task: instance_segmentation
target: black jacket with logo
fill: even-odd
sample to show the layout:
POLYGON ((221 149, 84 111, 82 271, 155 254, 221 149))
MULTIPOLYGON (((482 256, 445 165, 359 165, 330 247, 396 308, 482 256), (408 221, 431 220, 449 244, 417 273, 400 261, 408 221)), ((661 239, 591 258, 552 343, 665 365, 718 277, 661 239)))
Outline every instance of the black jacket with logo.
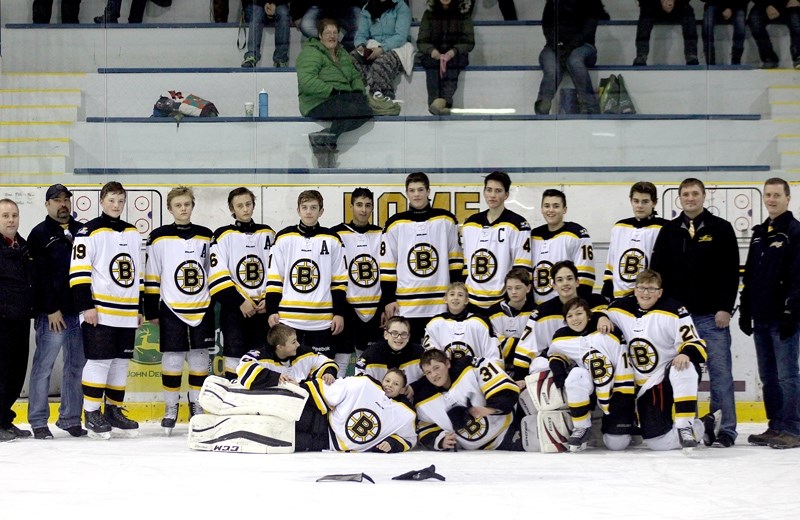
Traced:
MULTIPOLYGON (((34 259, 36 276, 39 282, 36 300, 34 308, 37 313, 51 314, 60 310, 62 314, 73 315, 77 312, 69 285, 69 272, 72 247, 72 241, 65 233, 65 228, 48 215, 43 221, 33 228, 28 238, 28 244, 34 259)), ((83 225, 71 217, 66 228, 73 238, 83 225)))

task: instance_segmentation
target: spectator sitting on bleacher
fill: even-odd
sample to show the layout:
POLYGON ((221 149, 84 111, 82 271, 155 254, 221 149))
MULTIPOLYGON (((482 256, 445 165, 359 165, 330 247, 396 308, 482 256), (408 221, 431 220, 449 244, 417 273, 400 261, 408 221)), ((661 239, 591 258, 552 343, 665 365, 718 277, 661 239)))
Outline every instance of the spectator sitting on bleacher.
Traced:
MULTIPOLYGON (((52 13, 53 0, 33 0, 32 7, 32 20, 34 24, 49 24, 51 19, 52 13)), ((79 18, 80 0, 61 0, 61 23, 66 24, 79 24, 79 18)))
POLYGON ((697 48, 697 30, 694 12, 688 0, 639 0, 640 12, 637 26, 636 39, 636 57, 633 63, 634 66, 646 66, 649 52, 651 31, 656 22, 664 24, 681 24, 684 42, 684 54, 687 65, 698 65, 697 48))
POLYGON ((306 38, 318 38, 317 26, 320 19, 329 18, 337 20, 339 25, 345 33, 341 43, 345 50, 351 52, 354 47, 354 40, 362 7, 365 0, 303 0, 308 6, 300 22, 299 29, 306 38))
POLYGON ((409 40, 411 20, 411 12, 404 0, 368 0, 362 11, 354 42, 356 47, 351 53, 354 63, 367 87, 367 92, 370 97, 370 103, 377 115, 383 112, 398 114, 400 106, 392 101, 395 97, 394 79, 404 70, 404 60, 409 71, 413 68, 414 49, 409 40))
POLYGON ((273 54, 273 67, 288 67, 289 57, 290 35, 291 20, 289 8, 289 0, 273 0, 269 2, 265 0, 242 0, 245 22, 249 29, 247 36, 247 51, 241 66, 247 68, 255 67, 261 58, 261 46, 264 27, 268 18, 274 19, 275 27, 275 48, 273 54))
MULTIPOLYGON (((122 0, 108 0, 103 14, 94 18, 94 22, 98 24, 117 24, 120 14, 122 0)), ((142 23, 147 0, 132 0, 129 14, 128 23, 142 23)), ((172 5, 172 0, 151 0, 157 5, 164 7, 168 7, 172 5)))
POLYGON ((474 28, 470 14, 473 0, 428 0, 427 8, 420 24, 417 43, 418 50, 421 55, 421 64, 425 68, 429 110, 432 115, 448 115, 453 105, 453 98, 457 89, 460 72, 469 64, 468 54, 475 46, 474 28))
POLYGON ((543 73, 538 96, 534 106, 535 113, 541 115, 548 114, 557 89, 562 79, 565 67, 576 88, 579 111, 583 114, 599 113, 599 105, 588 70, 597 60, 597 50, 595 46, 595 37, 598 20, 605 11, 601 0, 546 0, 542 18, 542 27, 547 42, 539 56, 539 62, 542 67, 543 73))
MULTIPOLYGON (((498 6, 503 17, 504 21, 514 21, 518 20, 518 18, 514 0, 497 0, 498 6)), ((474 1, 470 10, 470 15, 472 16, 474 12, 475 4, 474 1)))
POLYGON ((766 69, 776 68, 779 63, 779 59, 773 48, 766 26, 770 23, 783 23, 788 27, 790 38, 790 50, 794 68, 800 70, 800 0, 754 0, 754 6, 750 12, 748 21, 752 35, 757 45, 762 67, 766 69))
POLYGON ((716 60, 714 31, 717 22, 721 20, 730 21, 733 28, 733 40, 731 58, 731 65, 739 65, 743 54, 746 31, 746 22, 747 6, 751 0, 703 0, 706 2, 703 19, 702 34, 706 65, 716 65, 716 60))
POLYGON ((315 153, 323 151, 336 151, 338 137, 343 133, 359 128, 372 117, 372 111, 367 101, 364 84, 360 75, 347 51, 338 43, 339 30, 338 21, 331 19, 321 19, 318 28, 319 38, 312 38, 305 42, 296 62, 300 110, 303 116, 324 120, 333 120, 330 129, 309 134, 309 140, 315 153))

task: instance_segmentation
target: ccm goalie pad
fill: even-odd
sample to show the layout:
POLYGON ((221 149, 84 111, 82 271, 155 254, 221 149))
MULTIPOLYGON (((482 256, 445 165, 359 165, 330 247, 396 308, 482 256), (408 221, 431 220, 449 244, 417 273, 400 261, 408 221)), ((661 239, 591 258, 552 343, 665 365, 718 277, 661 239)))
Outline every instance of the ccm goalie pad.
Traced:
POLYGON ((188 445, 190 449, 206 451, 270 454, 283 453, 293 453, 295 442, 295 421, 267 415, 245 415, 219 416, 207 414, 200 414, 191 418, 188 439, 188 445))
POLYGON ((224 378, 215 376, 207 376, 198 398, 199 403, 208 414, 223 416, 242 415, 268 415, 284 419, 292 422, 299 420, 309 393, 298 385, 286 384, 261 390, 249 390, 236 385, 224 378))

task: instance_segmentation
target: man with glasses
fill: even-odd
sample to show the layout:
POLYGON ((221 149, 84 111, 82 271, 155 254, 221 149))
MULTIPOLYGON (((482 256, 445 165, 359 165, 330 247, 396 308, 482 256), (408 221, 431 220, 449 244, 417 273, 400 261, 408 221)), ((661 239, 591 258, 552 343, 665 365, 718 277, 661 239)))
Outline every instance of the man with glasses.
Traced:
POLYGON ((61 399, 57 426, 76 438, 88 434, 81 426, 81 418, 83 398, 81 378, 85 361, 82 332, 76 307, 69 288, 69 270, 74 236, 82 226, 72 215, 72 193, 63 184, 53 184, 46 192, 45 206, 48 216, 29 233, 28 242, 34 261, 36 276, 40 281, 35 306, 36 347, 31 368, 29 396, 28 419, 36 439, 52 439, 53 435, 47 426, 50 413, 48 399, 51 375, 58 353, 63 349, 63 366, 61 386, 61 399))
POLYGON ((706 360, 705 343, 697 334, 694 323, 686 308, 674 300, 663 296, 661 275, 651 270, 644 270, 638 275, 633 295, 618 299, 609 306, 606 313, 627 340, 630 361, 633 365, 637 394, 637 409, 641 434, 647 447, 654 450, 691 449, 697 445, 697 438, 703 436, 707 445, 714 440, 715 417, 710 414, 696 422, 698 383, 702 364, 706 360))
POLYGON ((711 388, 711 411, 722 410, 720 434, 715 441, 722 447, 731 447, 734 443, 737 435, 731 348, 730 322, 735 304, 739 281, 739 256, 737 239, 730 223, 704 209, 705 187, 700 179, 688 178, 679 185, 679 197, 683 210, 676 218, 665 224, 659 234, 653 249, 651 268, 662 276, 665 295, 682 303, 688 309, 699 335, 705 342, 708 355, 708 372, 711 388))

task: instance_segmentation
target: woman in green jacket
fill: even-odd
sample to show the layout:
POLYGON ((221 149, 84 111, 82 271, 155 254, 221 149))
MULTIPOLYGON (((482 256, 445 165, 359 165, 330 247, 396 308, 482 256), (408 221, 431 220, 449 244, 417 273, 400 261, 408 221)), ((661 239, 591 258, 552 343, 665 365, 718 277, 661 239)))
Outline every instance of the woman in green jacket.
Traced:
POLYGON ((345 132, 357 129, 374 116, 367 100, 363 81, 349 54, 339 43, 339 23, 332 19, 321 19, 318 25, 319 38, 311 38, 304 45, 297 59, 296 67, 298 80, 299 106, 302 115, 310 118, 333 121, 329 129, 309 134, 309 140, 315 152, 322 151, 336 151, 338 137, 345 132))

